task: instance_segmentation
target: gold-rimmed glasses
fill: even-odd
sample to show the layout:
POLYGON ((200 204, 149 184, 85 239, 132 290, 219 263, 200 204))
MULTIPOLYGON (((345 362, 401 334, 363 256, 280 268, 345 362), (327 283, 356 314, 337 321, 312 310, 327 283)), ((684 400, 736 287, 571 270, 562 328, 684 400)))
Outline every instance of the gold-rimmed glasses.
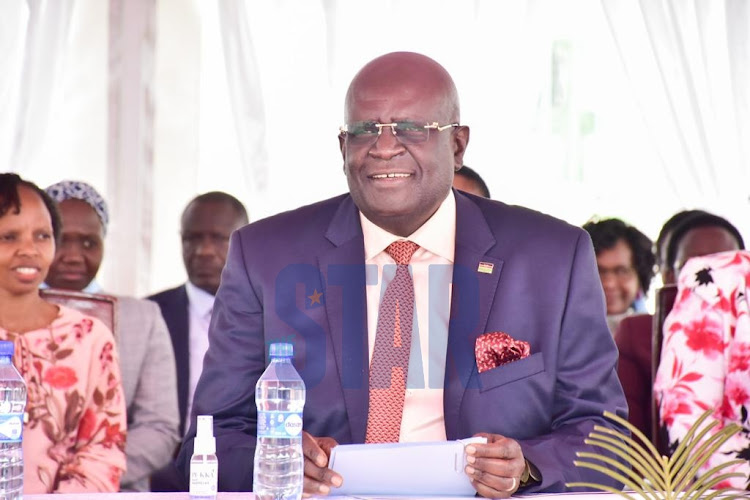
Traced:
POLYGON ((388 123, 381 123, 369 121, 351 123, 340 127, 340 134, 344 136, 349 144, 356 146, 372 145, 382 133, 384 128, 390 128, 393 134, 399 142, 405 145, 410 145, 423 143, 429 140, 430 132, 432 130, 439 132, 461 126, 457 123, 452 123, 444 125, 434 122, 426 124, 410 121, 400 121, 388 123))

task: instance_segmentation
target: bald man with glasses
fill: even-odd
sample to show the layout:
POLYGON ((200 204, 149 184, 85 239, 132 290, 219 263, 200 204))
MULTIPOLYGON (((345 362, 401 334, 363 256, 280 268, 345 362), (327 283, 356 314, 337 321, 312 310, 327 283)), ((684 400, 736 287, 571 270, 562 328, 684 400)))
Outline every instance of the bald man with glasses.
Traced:
MULTIPOLYGON (((323 496, 348 480, 327 467, 330 449, 337 444, 452 440, 482 434, 488 443, 468 445, 466 473, 479 495, 505 499, 515 492, 564 491, 566 482, 584 480, 613 484, 601 473, 573 467, 575 451, 587 449, 583 439, 597 425, 620 429, 601 415, 606 410, 626 417, 625 400, 615 372, 617 353, 606 325, 604 303, 590 239, 583 230, 536 212, 468 195, 452 189, 454 172, 462 167, 470 128, 461 123, 457 91, 449 73, 435 61, 417 53, 389 53, 370 62, 355 76, 346 95, 344 125, 338 137, 349 189, 346 194, 251 224, 234 233, 215 305, 204 369, 196 391, 193 414, 213 414, 217 442, 220 490, 248 491, 252 485, 257 419, 253 388, 268 362, 267 345, 277 341, 294 342, 294 362, 306 384, 307 396, 303 418, 304 492, 323 496)), ((186 474, 196 425, 192 425, 178 460, 186 474)))

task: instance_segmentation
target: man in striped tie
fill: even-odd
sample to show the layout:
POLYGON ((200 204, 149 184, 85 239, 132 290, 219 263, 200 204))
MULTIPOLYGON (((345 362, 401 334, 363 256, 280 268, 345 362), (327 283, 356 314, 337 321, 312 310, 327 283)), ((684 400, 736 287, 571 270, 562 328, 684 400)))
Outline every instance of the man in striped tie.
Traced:
MULTIPOLYGON (((338 137, 350 193, 250 224, 234 234, 215 304, 209 347, 195 397, 194 414, 214 414, 222 490, 250 490, 257 418, 252 390, 266 363, 266 345, 276 340, 295 341, 294 361, 308 389, 303 418, 306 494, 325 495, 347 480, 328 467, 329 452, 335 444, 452 440, 482 434, 488 443, 466 446, 468 476, 480 496, 504 498, 516 492, 564 491, 566 482, 578 480, 613 484, 601 473, 573 467, 574 453, 587 448, 583 440, 595 425, 618 428, 601 417, 605 409, 626 417, 626 403, 615 372, 617 353, 606 324, 604 303, 591 242, 584 230, 532 211, 452 190, 453 173, 461 167, 469 138, 469 127, 461 123, 457 90, 448 72, 435 61, 417 53, 387 53, 365 65, 354 78, 345 97, 345 122, 338 137)), ((179 457, 185 471, 192 447, 193 427, 179 457)))

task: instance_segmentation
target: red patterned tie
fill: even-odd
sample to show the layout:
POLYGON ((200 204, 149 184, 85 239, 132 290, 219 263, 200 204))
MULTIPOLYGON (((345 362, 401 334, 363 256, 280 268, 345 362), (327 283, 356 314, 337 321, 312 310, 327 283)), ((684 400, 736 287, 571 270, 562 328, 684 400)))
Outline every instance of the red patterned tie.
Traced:
POLYGON ((369 393, 369 407, 366 438, 366 443, 398 442, 403 412, 412 334, 414 302, 414 287, 412 278, 409 272, 408 265, 418 245, 409 241, 398 241, 391 244, 385 251, 397 262, 396 274, 386 289, 380 304, 375 342, 370 370, 369 393))

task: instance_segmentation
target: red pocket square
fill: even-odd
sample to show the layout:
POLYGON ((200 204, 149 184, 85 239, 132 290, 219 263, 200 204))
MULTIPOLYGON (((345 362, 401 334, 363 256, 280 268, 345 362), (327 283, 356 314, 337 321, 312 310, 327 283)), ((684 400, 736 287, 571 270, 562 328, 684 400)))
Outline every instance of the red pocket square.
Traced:
POLYGON ((479 373, 492 369, 507 363, 525 358, 530 355, 530 346, 528 342, 516 340, 506 333, 500 332, 493 332, 484 334, 478 337, 475 344, 475 354, 477 366, 479 373))

